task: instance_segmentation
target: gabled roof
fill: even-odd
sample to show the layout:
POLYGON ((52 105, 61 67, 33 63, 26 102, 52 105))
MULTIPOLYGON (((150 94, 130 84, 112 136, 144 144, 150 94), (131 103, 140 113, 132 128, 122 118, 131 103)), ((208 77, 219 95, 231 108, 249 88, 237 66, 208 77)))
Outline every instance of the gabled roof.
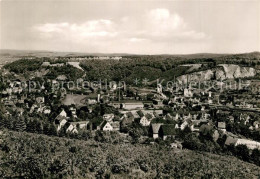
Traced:
POLYGON ((165 135, 177 135, 177 130, 175 129, 175 125, 162 125, 161 128, 162 134, 165 135))
POLYGON ((132 112, 130 112, 126 113, 127 117, 130 118, 134 118, 134 114, 133 116, 132 112))
POLYGON ((224 122, 218 122, 218 128, 225 129, 226 127, 226 123, 224 122))
POLYGON ((187 119, 183 121, 182 124, 187 123, 188 125, 192 125, 193 123, 191 119, 187 119))
POLYGON ((143 111, 140 110, 135 112, 141 117, 143 117, 145 115, 143 111))
POLYGON ((120 127, 120 123, 117 121, 113 121, 115 122, 111 122, 110 125, 114 128, 119 128, 120 127))
POLYGON ((160 123, 155 123, 157 124, 152 124, 152 128, 153 134, 158 134, 159 132, 159 130, 162 124, 160 123))
POLYGON ((228 137, 227 138, 225 142, 225 145, 229 145, 234 144, 238 141, 238 138, 228 137))
POLYGON ((127 118, 123 118, 121 122, 125 124, 129 124, 133 122, 134 122, 134 118, 132 117, 125 117, 127 118))
POLYGON ((252 124, 255 125, 260 124, 260 121, 256 121, 252 124))
POLYGON ((100 128, 103 129, 105 125, 106 126, 108 123, 112 128, 112 126, 109 122, 105 121, 101 124, 100 128))
POLYGON ((63 120, 66 120, 67 121, 66 117, 58 115, 55 119, 55 123, 59 123, 63 120))
POLYGON ((149 113, 148 113, 144 116, 149 120, 151 120, 153 117, 153 115, 149 113))

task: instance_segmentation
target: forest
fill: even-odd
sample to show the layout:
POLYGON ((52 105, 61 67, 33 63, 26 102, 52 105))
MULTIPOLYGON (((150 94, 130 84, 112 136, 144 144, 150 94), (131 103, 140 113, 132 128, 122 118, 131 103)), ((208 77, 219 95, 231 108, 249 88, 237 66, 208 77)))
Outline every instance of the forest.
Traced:
MULTIPOLYGON (((216 56, 199 58, 195 56, 193 58, 186 56, 162 55, 152 55, 154 56, 147 55, 125 56, 120 60, 88 60, 80 61, 80 65, 84 70, 86 74, 84 78, 87 80, 95 80, 104 79, 118 81, 123 80, 129 84, 133 83, 135 78, 142 79, 145 77, 152 81, 159 78, 166 79, 173 79, 173 78, 187 73, 187 67, 181 67, 178 65, 189 64, 195 64, 199 63, 203 65, 195 71, 199 71, 216 67, 219 64, 225 63, 230 64, 237 64, 243 66, 257 67, 260 63, 260 57, 259 53, 248 53, 250 54, 216 56)), ((43 58, 29 59, 21 59, 6 65, 4 67, 14 73, 23 74, 30 73, 45 67, 41 67, 42 62, 61 63, 66 63, 70 59, 61 57, 56 60, 44 57, 43 58)), ((46 76, 52 79, 65 72, 69 75, 68 78, 72 80, 78 78, 83 75, 81 71, 70 66, 65 66, 63 67, 47 67, 50 71, 46 76)))

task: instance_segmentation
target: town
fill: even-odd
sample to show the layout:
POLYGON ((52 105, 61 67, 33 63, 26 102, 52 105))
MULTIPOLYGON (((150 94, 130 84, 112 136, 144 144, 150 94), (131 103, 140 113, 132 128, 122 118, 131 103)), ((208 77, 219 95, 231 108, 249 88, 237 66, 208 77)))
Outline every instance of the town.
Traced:
POLYGON ((58 57, 52 59, 44 58, 21 59, 3 66, 1 70, 1 118, 0 123, 2 128, 22 132, 26 132, 84 140, 94 140, 98 142, 128 144, 160 145, 178 150, 186 149, 216 153, 230 153, 244 160, 249 161, 249 155, 255 165, 259 161, 260 139, 260 94, 259 65, 248 62, 242 61, 237 64, 223 63, 223 60, 216 59, 212 61, 206 59, 194 60, 201 63, 192 63, 188 60, 176 65, 175 59, 166 63, 174 63, 174 69, 164 70, 161 75, 165 78, 152 73, 162 66, 147 70, 146 63, 154 65, 156 61, 145 58, 139 61, 135 61, 130 57, 123 57, 104 61, 98 58, 87 60, 83 57, 75 58, 66 58, 58 57), (132 75, 125 76, 125 74, 117 75, 117 68, 124 73, 127 69, 132 62, 134 71, 137 63, 141 66, 142 75, 132 75), (107 67, 110 66, 111 71, 106 71, 102 79, 102 69, 101 62, 107 67), (164 73, 171 73, 166 77, 164 73))
POLYGON ((235 63, 225 63, 225 59, 192 59, 193 63, 189 60, 179 61, 174 58, 163 61, 156 56, 152 59, 140 56, 138 60, 133 57, 126 56, 119 59, 111 57, 105 61, 98 58, 87 59, 83 57, 75 58, 62 57, 48 58, 24 58, 5 65, 1 69, 1 90, 0 121, 1 129, 6 129, 14 131, 33 133, 83 140, 92 140, 103 143, 124 144, 159 145, 179 151, 190 150, 216 153, 231 154, 243 160, 259 165, 260 135, 260 94, 259 65, 257 61, 246 61, 242 59, 235 63), (173 65, 165 67, 164 63, 173 65), (159 74, 153 73, 157 70, 159 74))
MULTIPOLYGON (((188 73, 177 76, 171 88, 162 80, 151 83, 147 78, 135 79, 136 84, 128 84, 120 85, 114 81, 103 84, 101 80, 100 85, 86 82, 87 71, 83 69, 80 62, 83 57, 70 59, 55 58, 52 62, 43 60, 37 61, 39 68, 35 70, 28 76, 14 70, 8 66, 2 68, 2 79, 1 103, 5 109, 1 125, 16 130, 48 134, 61 136, 80 135, 89 131, 117 131, 119 135, 125 134, 134 136, 137 140, 153 139, 172 140, 171 146, 181 147, 184 140, 184 130, 196 136, 203 135, 209 136, 215 141, 225 138, 224 145, 244 145, 251 149, 260 149, 260 116, 260 91, 259 86, 260 80, 249 79, 258 75, 259 70, 252 67, 243 67, 233 64, 219 64, 215 68, 200 70, 206 64, 183 64, 179 67, 185 67, 188 73), (80 74, 76 80, 80 88, 70 88, 68 74, 62 72, 55 77, 48 75, 53 68, 57 69, 63 67, 70 68, 76 71, 76 75, 80 74), (202 82, 216 80, 213 86, 202 82), (31 80, 35 83, 41 81, 40 85, 32 85, 31 80), (221 88, 216 87, 221 84, 221 88)), ((92 56, 92 60, 102 60, 92 56)), ((112 61, 121 59, 122 57, 114 59, 111 57, 112 61)))

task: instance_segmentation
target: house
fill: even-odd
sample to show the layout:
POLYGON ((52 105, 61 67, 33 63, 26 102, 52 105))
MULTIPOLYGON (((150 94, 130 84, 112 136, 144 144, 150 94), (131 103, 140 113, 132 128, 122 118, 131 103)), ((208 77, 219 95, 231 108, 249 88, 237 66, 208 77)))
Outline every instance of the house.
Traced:
POLYGON ((51 66, 56 67, 60 67, 64 66, 64 63, 57 63, 55 64, 51 64, 51 66))
POLYGON ((187 119, 183 121, 180 126, 180 129, 183 130, 186 128, 184 127, 190 127, 192 125, 192 121, 189 119, 187 119))
POLYGON ((35 104, 33 104, 30 109, 29 113, 32 113, 36 110, 38 110, 38 106, 35 104))
POLYGON ((90 121, 80 121, 78 122, 70 122, 69 126, 66 130, 66 132, 77 133, 78 133, 78 129, 88 128, 87 127, 87 126, 89 122, 90 121))
POLYGON ((255 121, 253 124, 254 128, 257 129, 260 127, 260 122, 259 121, 255 121))
POLYGON ((69 124, 68 128, 66 130, 67 134, 68 132, 73 133, 78 133, 78 131, 76 125, 70 124, 69 124))
POLYGON ((60 130, 67 122, 66 118, 63 116, 58 116, 55 120, 55 124, 57 124, 57 131, 61 131, 60 130))
POLYGON ((134 117, 132 113, 130 112, 129 112, 125 114, 121 117, 121 128, 124 127, 126 127, 130 125, 134 122, 134 117))
POLYGON ((143 109, 144 107, 144 106, 143 102, 135 101, 133 101, 129 102, 131 101, 122 103, 122 108, 127 109, 125 110, 139 109, 143 109))
POLYGON ((183 119, 185 120, 193 118, 192 117, 190 113, 187 115, 183 115, 183 119))
POLYGON ((43 109, 43 113, 46 114, 50 114, 51 113, 51 109, 48 107, 44 107, 43 109))
POLYGON ((77 118, 76 112, 76 108, 72 107, 70 107, 70 109, 71 113, 74 118, 77 118))
POLYGON ((64 110, 64 108, 59 115, 55 118, 55 124, 59 125, 57 127, 57 131, 59 131, 67 122, 67 114, 64 110))
POLYGON ((228 136, 225 142, 225 145, 235 145, 233 146, 242 145, 246 145, 248 149, 252 149, 250 150, 256 149, 260 150, 260 142, 258 142, 251 140, 238 138, 230 136, 228 136))
POLYGON ((179 119, 179 114, 177 112, 175 116, 173 119, 173 120, 178 121, 179 119))
POLYGON ((218 129, 224 132, 226 132, 226 123, 224 122, 218 122, 218 129))
POLYGON ((200 120, 193 120, 191 125, 190 128, 192 132, 199 131, 200 120))
POLYGON ((64 109, 63 109, 58 116, 68 117, 67 116, 67 114, 64 109))
POLYGON ((149 126, 151 122, 154 117, 153 114, 148 113, 146 114, 142 117, 141 116, 140 123, 143 127, 144 126, 149 126))
POLYGON ((122 120, 125 118, 132 118, 134 120, 135 117, 134 116, 132 112, 127 112, 122 114, 124 115, 119 119, 122 120))
POLYGON ((165 140, 169 137, 175 138, 175 137, 178 133, 177 128, 176 130, 175 125, 167 124, 169 125, 161 125, 161 126, 159 130, 159 134, 163 139, 164 140, 165 140))
POLYGON ((103 120, 108 121, 109 121, 109 122, 113 120, 115 116, 113 115, 115 114, 104 114, 103 116, 103 120))
POLYGON ((120 122, 118 121, 113 121, 115 122, 110 122, 111 127, 112 125, 113 131, 119 131, 120 129, 120 122))
POLYGON ((239 118, 241 122, 242 121, 245 121, 245 125, 248 121, 249 123, 250 117, 250 116, 246 114, 242 113, 241 113, 239 118))
POLYGON ((163 106, 163 101, 160 99, 154 99, 153 102, 153 106, 155 109, 159 109, 163 107, 164 105, 163 106))
POLYGON ((159 137, 159 130, 162 124, 160 123, 155 123, 157 124, 152 124, 152 126, 153 138, 155 139, 159 137))
POLYGON ((100 128, 101 130, 106 131, 112 131, 113 129, 112 125, 108 122, 106 121, 105 121, 101 124, 100 128))
POLYGON ((184 94, 184 97, 192 97, 193 95, 192 91, 189 89, 185 88, 183 94, 184 92, 183 96, 184 94))

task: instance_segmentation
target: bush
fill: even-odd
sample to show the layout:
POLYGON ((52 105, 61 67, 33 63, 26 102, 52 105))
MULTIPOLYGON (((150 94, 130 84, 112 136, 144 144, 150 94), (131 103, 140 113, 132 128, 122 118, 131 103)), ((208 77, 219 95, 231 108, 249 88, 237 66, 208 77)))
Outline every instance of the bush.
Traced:
POLYGON ((245 161, 249 161, 250 157, 249 152, 249 150, 246 145, 239 145, 235 147, 235 155, 239 158, 245 161))

